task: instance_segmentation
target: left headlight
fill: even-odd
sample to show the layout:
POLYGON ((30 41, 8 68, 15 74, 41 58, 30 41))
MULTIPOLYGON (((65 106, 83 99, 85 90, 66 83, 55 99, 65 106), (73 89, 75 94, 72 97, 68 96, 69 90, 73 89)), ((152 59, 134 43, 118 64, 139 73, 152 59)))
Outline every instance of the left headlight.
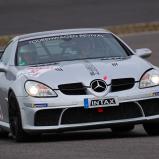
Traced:
POLYGON ((139 88, 144 88, 151 87, 159 85, 159 72, 155 70, 151 70, 147 72, 142 76, 142 77, 140 81, 139 88))
POLYGON ((25 89, 28 94, 29 95, 35 97, 57 97, 57 96, 56 92, 52 90, 52 89, 45 85, 41 83, 34 81, 27 81, 25 84, 25 89))

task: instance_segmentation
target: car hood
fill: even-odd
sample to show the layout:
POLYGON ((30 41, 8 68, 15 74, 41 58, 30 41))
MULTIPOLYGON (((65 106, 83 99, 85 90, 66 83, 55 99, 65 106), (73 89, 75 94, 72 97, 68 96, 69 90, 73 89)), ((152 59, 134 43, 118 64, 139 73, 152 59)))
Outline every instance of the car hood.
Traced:
POLYGON ((105 80, 107 84, 110 84, 112 79, 127 78, 134 78, 136 82, 137 81, 140 81, 139 80, 145 71, 151 68, 153 66, 144 60, 134 55, 126 59, 110 60, 103 60, 99 59, 93 60, 86 60, 72 61, 62 62, 57 65, 52 65, 33 67, 26 68, 22 70, 20 70, 20 75, 25 75, 28 80, 33 80, 41 82, 55 89, 58 89, 58 85, 62 84, 73 83, 82 83, 86 86, 90 86, 91 81, 95 79, 101 79, 105 80))

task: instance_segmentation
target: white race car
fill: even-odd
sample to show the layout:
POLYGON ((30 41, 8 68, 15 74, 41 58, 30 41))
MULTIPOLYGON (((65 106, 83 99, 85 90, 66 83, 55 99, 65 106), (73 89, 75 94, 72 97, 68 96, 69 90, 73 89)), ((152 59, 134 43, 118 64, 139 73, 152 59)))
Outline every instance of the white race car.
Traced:
POLYGON ((140 57, 146 57, 151 54, 151 50, 147 49, 139 49, 135 52, 131 49, 118 37, 112 33, 103 29, 91 29, 69 29, 28 34, 18 36, 12 39, 6 48, 1 58, 0 65, 0 125, 3 131, 10 131, 13 137, 17 141, 23 141, 33 134, 37 134, 70 130, 77 130, 97 128, 111 128, 114 132, 129 131, 133 129, 135 124, 142 124, 149 135, 159 135, 159 69, 140 57))

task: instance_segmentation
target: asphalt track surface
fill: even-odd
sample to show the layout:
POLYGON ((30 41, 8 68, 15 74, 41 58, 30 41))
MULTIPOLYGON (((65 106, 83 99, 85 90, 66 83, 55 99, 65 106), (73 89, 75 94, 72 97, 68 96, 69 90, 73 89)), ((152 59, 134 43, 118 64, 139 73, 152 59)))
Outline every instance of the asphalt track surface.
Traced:
MULTIPOLYGON (((137 125, 132 132, 123 134, 114 134, 108 129, 97 130, 73 132, 69 132, 61 134, 44 135, 40 138, 34 138, 31 142, 21 143, 15 143, 12 139, 8 137, 4 137, 0 136, 0 159, 67 159, 65 158, 72 159, 159 159, 159 137, 150 137, 146 134, 141 125, 137 125)), ((149 60, 153 62, 154 64, 159 66, 159 47, 158 43, 159 39, 159 32, 152 33, 147 33, 123 37, 123 39, 127 41, 132 47, 133 49, 138 48, 144 47, 148 47, 153 50, 153 55, 149 60)))
POLYGON ((46 30, 61 29, 65 28, 94 27, 99 27, 111 25, 124 24, 143 22, 159 21, 159 0, 0 0, 0 35, 13 34, 33 32, 46 30))

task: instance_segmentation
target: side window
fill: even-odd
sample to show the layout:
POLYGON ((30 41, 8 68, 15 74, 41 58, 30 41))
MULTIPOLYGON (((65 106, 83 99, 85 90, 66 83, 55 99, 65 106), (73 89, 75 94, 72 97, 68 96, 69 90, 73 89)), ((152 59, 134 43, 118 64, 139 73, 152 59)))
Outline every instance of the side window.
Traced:
POLYGON ((8 64, 11 54, 12 47, 12 43, 10 43, 6 48, 1 58, 2 64, 3 62, 6 66, 8 64))

